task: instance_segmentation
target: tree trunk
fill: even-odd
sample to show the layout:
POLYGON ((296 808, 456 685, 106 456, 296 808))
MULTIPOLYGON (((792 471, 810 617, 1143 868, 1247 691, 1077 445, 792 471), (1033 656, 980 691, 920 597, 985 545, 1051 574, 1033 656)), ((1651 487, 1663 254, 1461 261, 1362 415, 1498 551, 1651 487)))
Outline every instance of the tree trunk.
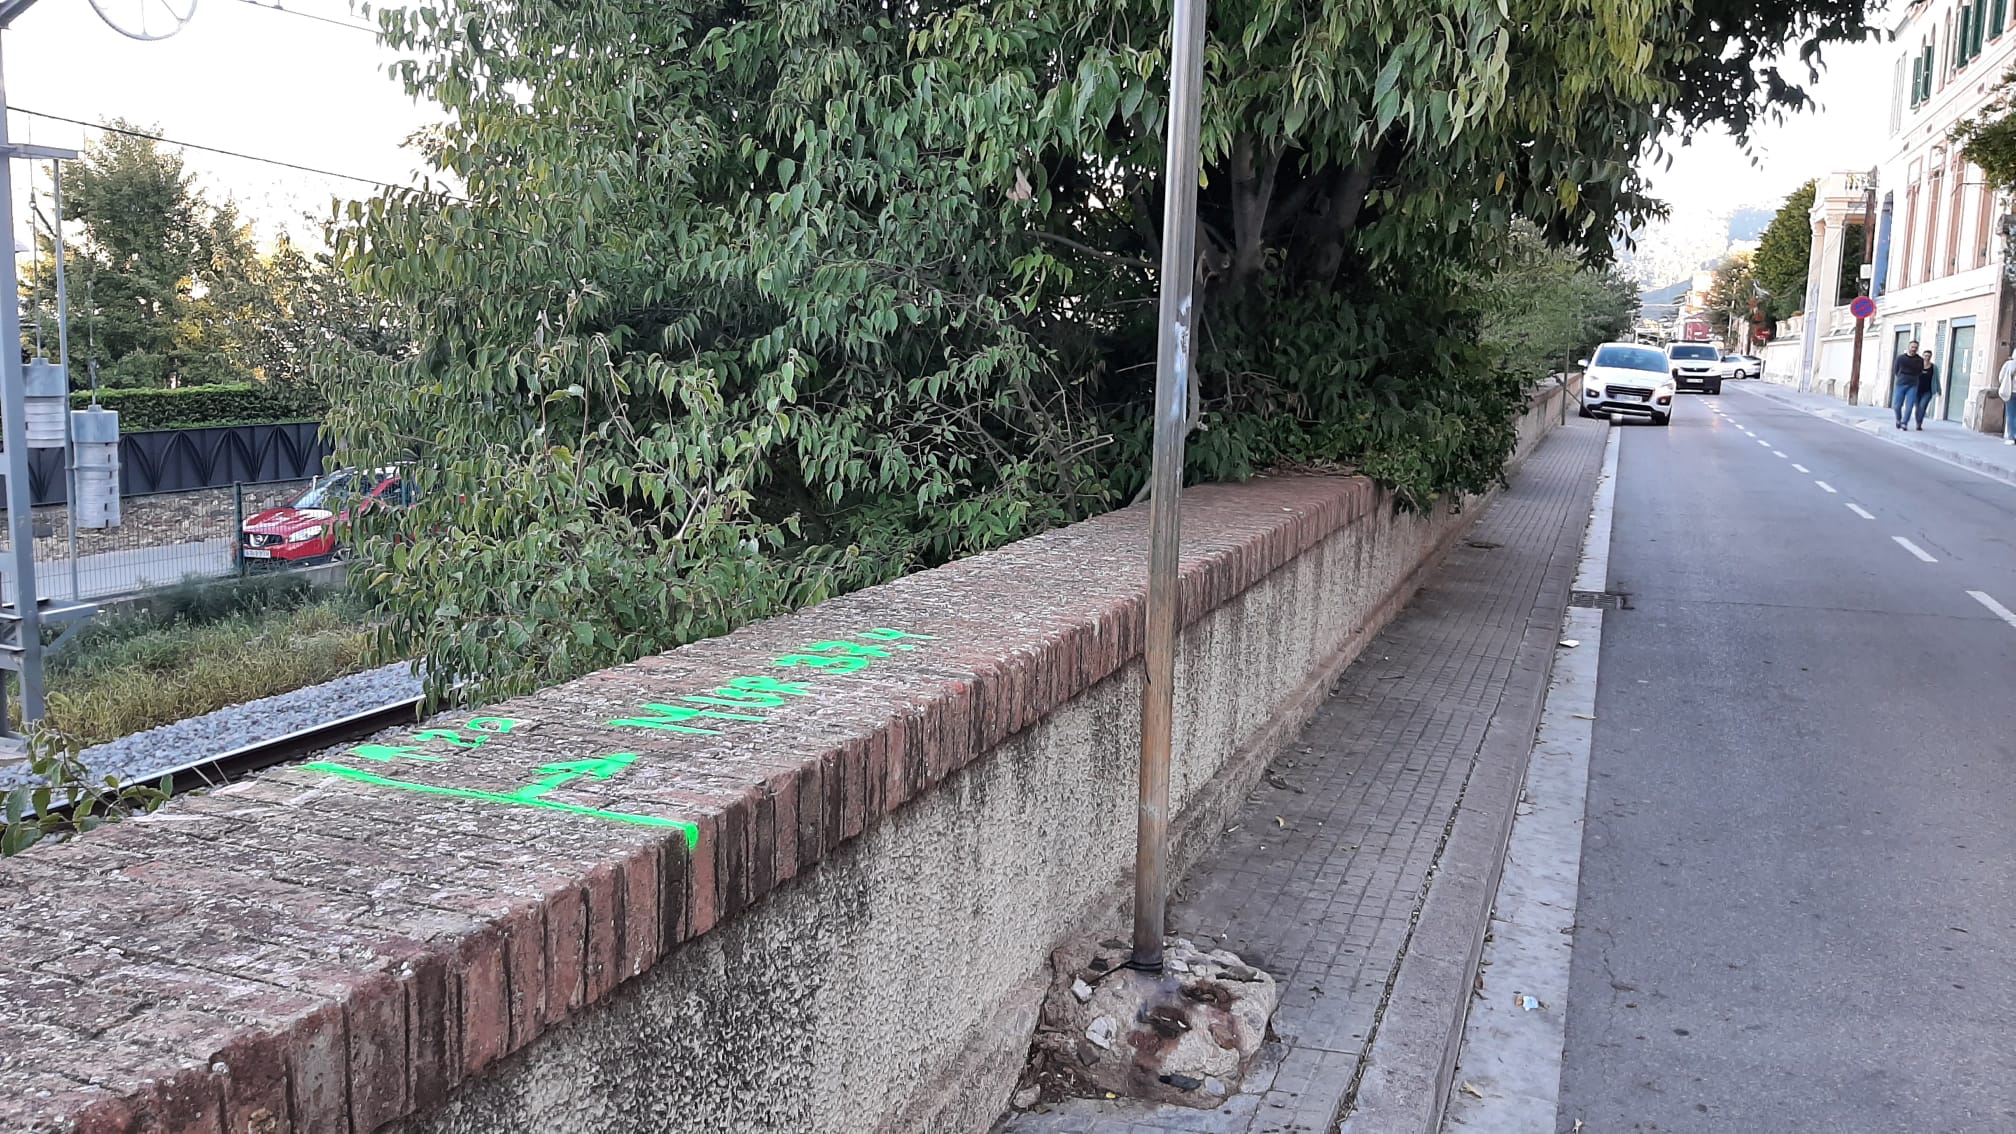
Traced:
POLYGON ((1325 209, 1317 226, 1316 240, 1306 263, 1305 279, 1321 284, 1334 280, 1341 269, 1353 230, 1370 186, 1372 173, 1369 165, 1355 165, 1337 170, 1325 209))
POLYGON ((1233 247, 1226 291, 1237 301, 1256 291, 1266 258, 1265 230, 1281 154, 1278 149, 1259 154, 1251 135, 1241 135, 1234 139, 1231 161, 1230 193, 1233 231, 1233 247))

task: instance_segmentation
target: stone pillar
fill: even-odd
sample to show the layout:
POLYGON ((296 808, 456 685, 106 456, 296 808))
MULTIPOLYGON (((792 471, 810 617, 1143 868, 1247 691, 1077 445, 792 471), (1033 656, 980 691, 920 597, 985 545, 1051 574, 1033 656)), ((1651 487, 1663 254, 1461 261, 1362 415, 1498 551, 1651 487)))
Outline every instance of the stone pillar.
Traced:
POLYGON ((1826 329, 1826 307, 1821 303, 1823 277, 1826 273, 1825 250, 1829 242, 1829 225, 1823 219, 1813 222, 1813 236, 1809 251, 1808 277, 1804 305, 1800 366, 1797 378, 1797 388, 1802 391, 1810 391, 1818 357, 1819 342, 1826 329))

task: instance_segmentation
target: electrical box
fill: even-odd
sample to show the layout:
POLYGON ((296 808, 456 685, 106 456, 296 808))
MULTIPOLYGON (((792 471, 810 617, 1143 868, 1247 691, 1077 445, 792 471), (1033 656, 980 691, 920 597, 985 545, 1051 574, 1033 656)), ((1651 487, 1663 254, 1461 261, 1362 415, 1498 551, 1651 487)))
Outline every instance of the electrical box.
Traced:
POLYGON ((118 527, 121 523, 119 414, 93 405, 88 409, 72 411, 71 422, 75 447, 77 500, 73 509, 78 530, 118 527))
POLYGON ((67 377, 63 367, 44 358, 26 362, 24 371, 25 401, 24 421, 29 449, 61 449, 66 445, 65 416, 69 409, 69 393, 67 377))

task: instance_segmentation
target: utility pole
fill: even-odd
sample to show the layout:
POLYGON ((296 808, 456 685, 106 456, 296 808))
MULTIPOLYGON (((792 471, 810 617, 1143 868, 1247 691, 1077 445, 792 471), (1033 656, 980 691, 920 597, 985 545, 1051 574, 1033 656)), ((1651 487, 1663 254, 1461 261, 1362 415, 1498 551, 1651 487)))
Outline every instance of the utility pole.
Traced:
MULTIPOLYGON (((1858 297, 1871 296, 1873 281, 1873 262, 1876 240, 1873 226, 1876 203, 1876 170, 1871 168, 1866 185, 1863 224, 1864 250, 1864 266, 1870 274, 1858 273, 1858 297)), ((1858 315, 1855 320, 1853 347, 1847 403, 1852 406, 1858 405, 1863 357, 1866 316, 1858 315)))
MULTIPOLYGON (((17 668, 21 676, 21 715, 25 729, 43 715, 41 627, 35 580, 32 504, 30 488, 18 278, 13 207, 12 164, 16 155, 9 136, 5 110, 0 109, 0 239, 4 239, 4 283, 0 283, 0 444, 4 444, 8 530, 13 561, 11 609, 0 607, 0 656, 7 668, 17 668)), ((0 10, 0 41, 4 41, 5 28, 34 1, 17 0, 0 10)), ((4 680, 0 680, 0 734, 8 730, 4 680)), ((0 42, 0 108, 5 105, 4 44, 0 42)))
POLYGON ((1151 475, 1149 583, 1146 610, 1146 632, 1131 968, 1160 973, 1166 927, 1169 797, 1173 723, 1173 682, 1179 625, 1180 510, 1194 329, 1195 241, 1205 0, 1175 0, 1172 22, 1172 62, 1165 163, 1156 392, 1151 475))
MULTIPOLYGON (((21 719, 27 732, 44 716, 43 657, 46 651, 42 638, 45 623, 73 622, 92 607, 76 602, 44 609, 36 583, 32 505, 26 422, 26 395, 13 206, 12 166, 15 159, 71 160, 78 156, 75 151, 11 143, 4 109, 0 109, 0 237, 5 239, 4 257, 0 263, 0 382, 0 444, 4 444, 8 538, 10 542, 12 601, 0 605, 0 671, 13 670, 20 674, 21 719)), ((0 42, 12 21, 32 6, 35 0, 0 0, 0 42)), ((0 680, 0 737, 11 736, 4 681, 0 680)), ((0 108, 5 104, 4 66, 0 66, 0 108)), ((67 338, 59 334, 59 357, 67 352, 67 338)), ((60 213, 56 241, 61 248, 60 213)))

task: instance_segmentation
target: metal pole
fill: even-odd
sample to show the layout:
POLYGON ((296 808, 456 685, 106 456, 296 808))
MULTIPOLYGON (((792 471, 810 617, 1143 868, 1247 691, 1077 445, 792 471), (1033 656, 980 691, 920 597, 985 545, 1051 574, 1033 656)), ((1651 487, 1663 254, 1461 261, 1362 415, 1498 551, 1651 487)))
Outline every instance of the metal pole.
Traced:
MULTIPOLYGON (((1855 325, 1848 396, 1849 406, 1858 405, 1863 357, 1866 318, 1857 317, 1855 325)), ((1875 234, 1873 226, 1875 207, 1875 171, 1872 170, 1865 197, 1864 226, 1864 265, 1873 265, 1875 234)), ((1873 290, 1873 275, 1867 280, 1858 280, 1857 296, 1869 296, 1873 290)))
POLYGON ((66 511, 72 600, 81 599, 79 576, 77 517, 78 503, 77 470, 73 424, 67 395, 70 388, 67 318, 67 282, 64 259, 62 196, 62 160, 51 162, 53 173, 53 233, 57 312, 58 360, 65 379, 66 403, 64 407, 66 478, 66 511))
MULTIPOLYGON (((12 192, 12 158, 5 111, 0 108, 0 236, 4 236, 4 283, 0 283, 0 415, 4 415, 4 428, 0 433, 5 448, 8 525, 13 561, 14 609, 18 619, 16 645, 21 677, 21 713, 25 732, 44 715, 40 613, 35 579, 33 523, 25 423, 25 397, 12 192)), ((0 107, 5 103, 4 69, 0 69, 0 107)))
POLYGON ((243 552, 245 519, 244 482, 234 479, 233 489, 234 497, 233 556, 238 577, 243 578, 247 576, 249 569, 249 563, 243 552))
POLYGON ((1564 367, 1560 378, 1561 394, 1559 412, 1559 424, 1565 425, 1569 373, 1573 360, 1573 352, 1572 350, 1564 356, 1564 367))
POLYGON ((1154 972, 1162 968, 1167 896, 1168 804, 1173 725, 1173 685, 1179 609, 1180 510, 1194 318, 1196 200, 1199 178, 1199 130, 1205 12, 1205 0, 1173 0, 1170 109, 1165 162, 1165 194, 1150 512, 1150 549, 1134 907, 1132 967, 1154 972))

